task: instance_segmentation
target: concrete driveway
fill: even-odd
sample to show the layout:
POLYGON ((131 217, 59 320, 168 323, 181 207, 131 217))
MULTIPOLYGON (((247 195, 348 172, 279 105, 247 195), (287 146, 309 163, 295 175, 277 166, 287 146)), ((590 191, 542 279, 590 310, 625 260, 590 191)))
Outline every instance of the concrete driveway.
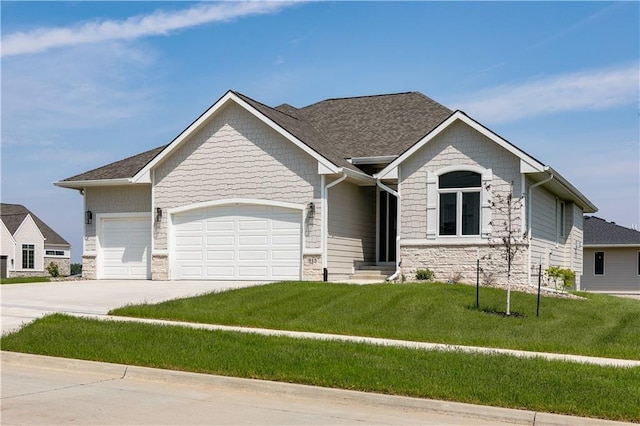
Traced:
POLYGON ((112 280, 70 281, 44 283, 18 284, 0 285, 2 334, 16 329, 44 315, 56 312, 77 313, 104 315, 110 310, 127 304, 152 303, 211 292, 250 286, 261 284, 257 282, 157 281, 112 280))

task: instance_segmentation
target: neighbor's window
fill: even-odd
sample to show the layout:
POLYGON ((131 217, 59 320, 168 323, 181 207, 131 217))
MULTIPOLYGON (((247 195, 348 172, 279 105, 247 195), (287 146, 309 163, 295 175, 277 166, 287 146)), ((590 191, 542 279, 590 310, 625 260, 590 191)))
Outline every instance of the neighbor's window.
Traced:
POLYGON ((481 174, 469 171, 454 171, 440 176, 438 184, 439 200, 439 236, 463 236, 480 234, 480 210, 481 174))
POLYGON ((596 275, 604 275, 604 252, 595 252, 594 273, 596 275))
POLYGON ((640 250, 638 253, 638 275, 640 275, 640 250))
POLYGON ((34 269, 35 247, 33 244, 22 244, 22 269, 34 269))
POLYGON ((64 251, 56 250, 46 250, 45 253, 46 256, 64 256, 64 251))

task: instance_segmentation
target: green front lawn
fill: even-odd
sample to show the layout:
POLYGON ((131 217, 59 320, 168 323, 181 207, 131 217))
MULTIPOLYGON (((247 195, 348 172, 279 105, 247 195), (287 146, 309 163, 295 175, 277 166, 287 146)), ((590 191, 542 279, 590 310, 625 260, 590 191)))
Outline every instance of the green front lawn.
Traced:
POLYGON ((313 385, 532 410, 636 422, 640 421, 640 368, 613 368, 538 359, 521 359, 517 357, 418 350, 341 342, 261 336, 249 334, 191 329, 183 327, 80 319, 57 314, 36 321, 17 332, 3 336, 0 341, 3 350, 197 372, 313 385))
POLYGON ((27 283, 50 282, 50 277, 46 276, 41 277, 22 277, 4 278, 0 279, 0 284, 8 284, 27 283))
POLYGON ((541 298, 540 317, 536 317, 536 295, 512 292, 512 311, 524 316, 503 317, 486 311, 505 311, 505 291, 491 288, 481 288, 480 311, 475 309, 475 288, 470 286, 443 284, 409 284, 351 285, 304 282, 291 282, 252 287, 149 305, 129 306, 113 310, 114 315, 169 319, 194 322, 366 336, 467 345, 494 347, 631 359, 640 359, 640 305, 639 301, 594 294, 580 294, 585 300, 541 298))

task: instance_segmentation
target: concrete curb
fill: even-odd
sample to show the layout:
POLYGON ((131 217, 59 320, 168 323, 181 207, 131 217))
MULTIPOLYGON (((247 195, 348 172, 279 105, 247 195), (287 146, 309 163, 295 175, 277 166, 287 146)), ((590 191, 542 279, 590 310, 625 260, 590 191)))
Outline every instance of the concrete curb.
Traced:
POLYGON ((74 316, 109 321, 136 322, 149 324, 178 326, 198 329, 228 331, 263 335, 268 336, 283 336, 297 338, 338 341, 400 347, 412 349, 425 350, 456 351, 470 353, 479 353, 493 355, 506 355, 524 358, 542 358, 553 361, 573 362, 612 367, 624 367, 629 368, 640 367, 640 360, 630 360, 563 354, 547 353, 517 350, 433 343, 355 336, 280 330, 208 324, 140 318, 84 314, 80 313, 69 313, 74 316))
POLYGON ((547 426, 568 426, 625 425, 629 423, 536 412, 524 410, 484 406, 462 403, 415 398, 318 387, 253 379, 238 378, 125 365, 1 351, 0 360, 2 364, 11 364, 37 368, 64 371, 71 370, 109 376, 114 379, 134 379, 175 384, 192 385, 237 389, 251 392, 281 395, 294 395, 340 402, 352 402, 364 405, 392 407, 415 411, 421 411, 508 423, 547 426))

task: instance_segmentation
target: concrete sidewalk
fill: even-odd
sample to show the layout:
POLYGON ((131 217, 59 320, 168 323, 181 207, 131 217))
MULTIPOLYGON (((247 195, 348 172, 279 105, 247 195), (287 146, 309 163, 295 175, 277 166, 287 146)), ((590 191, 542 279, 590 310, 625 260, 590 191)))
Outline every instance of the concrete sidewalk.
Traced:
POLYGON ((179 326, 198 329, 227 331, 256 334, 268 336, 282 336, 305 339, 329 340, 385 346, 391 346, 422 350, 458 351, 469 353, 501 354, 523 358, 542 358, 550 360, 573 362, 612 367, 640 367, 640 360, 630 360, 574 355, 536 352, 517 350, 445 344, 388 339, 357 336, 279 330, 209 324, 139 318, 99 315, 73 314, 74 316, 109 321, 137 322, 150 324, 179 326))
POLYGON ((435 425, 487 425, 510 424, 583 426, 608 425, 622 425, 627 423, 443 401, 394 396, 251 379, 244 379, 123 365, 7 352, 1 352, 2 372, 2 396, 3 424, 58 424, 71 422, 93 424, 408 424, 435 425))

